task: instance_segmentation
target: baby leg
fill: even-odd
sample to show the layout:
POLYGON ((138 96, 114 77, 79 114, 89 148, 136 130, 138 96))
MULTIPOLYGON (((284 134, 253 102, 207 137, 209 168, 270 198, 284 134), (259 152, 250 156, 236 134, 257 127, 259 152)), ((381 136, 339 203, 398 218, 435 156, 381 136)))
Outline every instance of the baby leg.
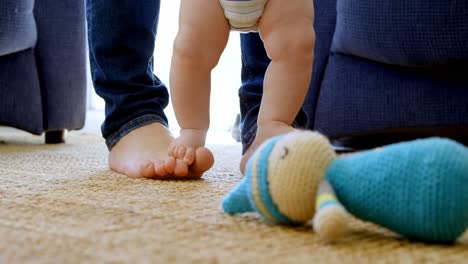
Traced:
POLYGON ((227 43, 230 28, 222 9, 219 0, 182 0, 180 9, 179 26, 179 31, 175 40, 171 67, 170 80, 171 97, 176 117, 181 129, 180 136, 174 140, 169 149, 169 155, 183 162, 188 166, 194 162, 196 149, 205 145, 205 139, 209 124, 209 112, 211 72, 216 65, 227 43))
POLYGON ((259 22, 259 32, 271 62, 265 74, 263 95, 257 123, 258 127, 255 141, 243 157, 241 163, 241 171, 245 168, 246 162, 255 148, 267 139, 280 134, 291 132, 293 129, 291 125, 300 110, 305 98, 311 78, 313 59, 313 51, 315 43, 315 35, 313 27, 314 13, 312 0, 297 0, 293 1, 275 0, 269 0, 266 5, 264 13, 259 22))

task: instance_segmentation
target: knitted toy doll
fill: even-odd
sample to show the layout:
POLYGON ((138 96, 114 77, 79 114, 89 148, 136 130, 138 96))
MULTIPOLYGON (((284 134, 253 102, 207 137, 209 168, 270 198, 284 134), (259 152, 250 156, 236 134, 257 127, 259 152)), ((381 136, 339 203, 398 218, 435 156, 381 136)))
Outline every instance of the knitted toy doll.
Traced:
POLYGON ((429 242, 444 243, 454 242, 468 227, 468 148, 451 140, 439 138, 431 138, 389 145, 383 148, 337 157, 327 139, 318 133, 307 131, 298 131, 271 139, 260 146, 248 162, 245 176, 238 186, 225 197, 222 203, 222 207, 225 213, 234 214, 252 211, 258 212, 269 223, 297 225, 304 224, 313 219, 314 230, 325 240, 332 241, 346 234, 349 212, 357 218, 383 226, 408 238, 429 242))

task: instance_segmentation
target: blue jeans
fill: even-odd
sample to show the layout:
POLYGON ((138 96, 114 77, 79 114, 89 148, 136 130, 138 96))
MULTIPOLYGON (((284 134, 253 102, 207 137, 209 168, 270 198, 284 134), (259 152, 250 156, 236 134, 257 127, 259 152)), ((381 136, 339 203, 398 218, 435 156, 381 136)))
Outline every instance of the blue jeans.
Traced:
MULTIPOLYGON (((103 136, 109 149, 121 138, 131 131, 147 124, 155 122, 168 126, 168 122, 163 110, 167 106, 169 99, 167 88, 153 73, 153 54, 158 22, 160 0, 87 0, 87 10, 89 45, 91 69, 94 86, 97 94, 105 100, 105 120, 101 128, 103 136)), ((252 142, 255 136, 257 116, 262 95, 263 79, 269 61, 258 34, 243 34, 241 39, 242 55, 242 85, 239 92, 241 116, 241 135, 244 151, 252 142)), ((305 126, 307 118, 302 111, 293 125, 300 127, 305 126)))
MULTIPOLYGON (((242 84, 239 90, 239 94, 241 117, 241 122, 240 126, 242 146, 243 146, 242 152, 244 153, 254 140, 257 129, 257 119, 260 107, 261 100, 263 92, 263 86, 264 76, 270 61, 265 50, 263 43, 258 33, 250 33, 246 34, 241 34, 242 68, 241 75, 242 84)), ((308 117, 305 111, 301 109, 292 125, 297 128, 307 128, 308 122, 308 117)))

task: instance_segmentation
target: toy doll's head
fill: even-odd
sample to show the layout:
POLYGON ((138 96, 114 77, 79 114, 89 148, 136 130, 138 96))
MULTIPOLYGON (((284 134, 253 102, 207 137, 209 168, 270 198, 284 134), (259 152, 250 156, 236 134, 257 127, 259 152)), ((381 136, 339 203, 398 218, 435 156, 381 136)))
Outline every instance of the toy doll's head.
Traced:
POLYGON ((318 133, 302 131, 298 131, 271 139, 260 146, 249 160, 247 165, 245 177, 238 187, 226 196, 222 204, 223 210, 227 213, 233 214, 251 211, 258 211, 263 218, 272 223, 289 224, 301 224, 311 220, 315 212, 315 200, 319 184, 323 180, 326 170, 336 155, 327 138, 318 133))

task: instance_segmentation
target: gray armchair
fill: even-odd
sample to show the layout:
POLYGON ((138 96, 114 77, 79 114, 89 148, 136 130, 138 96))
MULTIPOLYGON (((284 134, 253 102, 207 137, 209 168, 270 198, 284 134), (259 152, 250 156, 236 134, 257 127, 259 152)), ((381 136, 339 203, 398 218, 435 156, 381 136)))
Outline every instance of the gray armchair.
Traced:
POLYGON ((45 143, 55 143, 64 142, 66 130, 82 129, 85 120, 86 102, 86 45, 85 2, 78 0, 0 0, 0 125, 11 126, 39 135, 45 132, 45 143))

